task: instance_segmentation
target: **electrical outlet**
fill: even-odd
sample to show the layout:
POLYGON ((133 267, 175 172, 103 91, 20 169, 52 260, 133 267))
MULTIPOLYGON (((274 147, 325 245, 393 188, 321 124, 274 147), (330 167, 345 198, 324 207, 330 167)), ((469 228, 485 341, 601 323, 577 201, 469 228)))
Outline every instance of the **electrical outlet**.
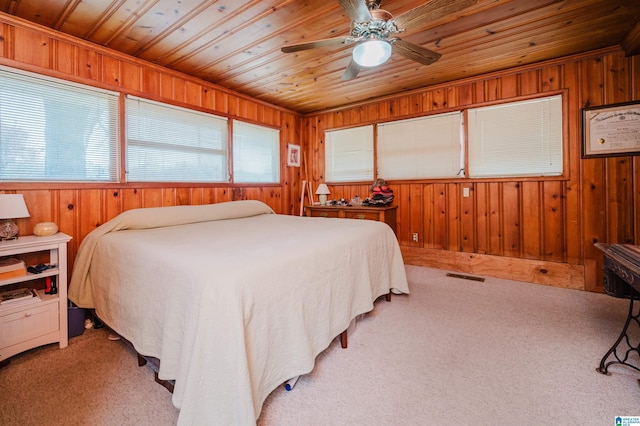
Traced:
POLYGON ((412 233, 412 241, 414 242, 418 242, 419 238, 418 240, 418 233, 412 233))

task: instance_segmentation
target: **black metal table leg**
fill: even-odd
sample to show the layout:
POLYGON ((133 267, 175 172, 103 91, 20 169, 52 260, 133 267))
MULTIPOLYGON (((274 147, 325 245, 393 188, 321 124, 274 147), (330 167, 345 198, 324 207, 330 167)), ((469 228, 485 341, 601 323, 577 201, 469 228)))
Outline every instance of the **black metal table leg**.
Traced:
POLYGON ((634 323, 640 328, 640 309, 634 314, 634 300, 636 300, 636 292, 633 292, 629 298, 630 302, 628 315, 624 326, 619 337, 610 349, 603 357, 598 368, 596 370, 603 374, 609 374, 608 369, 610 365, 617 364, 625 365, 640 371, 640 368, 627 362, 631 353, 637 353, 640 357, 640 341, 633 345, 628 334, 629 326, 634 323), (610 355, 614 356, 615 360, 606 362, 610 355), (625 349, 619 347, 619 345, 624 342, 625 349), (619 356, 618 352, 619 348, 621 353, 619 356))

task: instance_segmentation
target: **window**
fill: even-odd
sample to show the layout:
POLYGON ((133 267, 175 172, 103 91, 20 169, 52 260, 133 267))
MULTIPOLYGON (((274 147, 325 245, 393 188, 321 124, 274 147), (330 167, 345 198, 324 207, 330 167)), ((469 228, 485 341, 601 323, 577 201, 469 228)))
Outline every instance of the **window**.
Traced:
POLYGON ((341 130, 325 131, 325 181, 330 182, 372 181, 374 177, 373 162, 373 125, 365 126, 341 130))
POLYGON ((228 132, 226 119, 208 114, 128 96, 126 100, 127 134, 127 160, 126 175, 128 181, 142 182, 155 181, 188 182, 228 182, 228 132))
POLYGON ((550 176, 562 175, 562 96, 555 96, 472 109, 468 111, 469 128, 468 132, 469 168, 470 177, 550 176))
POLYGON ((378 176, 388 179, 413 179, 458 177, 464 167, 464 160, 462 156, 462 112, 455 112, 381 124, 377 125, 377 158, 378 176))
POLYGON ((233 180, 237 183, 278 183, 280 179, 280 139, 279 130, 233 120, 233 180))
POLYGON ((0 181, 103 181, 112 182, 118 180, 118 95, 111 92, 25 73, 0 69, 0 181))

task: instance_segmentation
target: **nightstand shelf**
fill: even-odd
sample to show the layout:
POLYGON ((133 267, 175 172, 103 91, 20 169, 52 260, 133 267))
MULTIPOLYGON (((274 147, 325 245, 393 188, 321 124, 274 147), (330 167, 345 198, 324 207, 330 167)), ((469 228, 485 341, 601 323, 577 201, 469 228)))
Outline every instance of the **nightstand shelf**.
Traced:
POLYGON ((59 275, 59 268, 51 268, 39 274, 35 274, 33 273, 27 272, 27 275, 19 277, 12 278, 10 279, 0 280, 0 286, 6 286, 12 284, 23 282, 31 281, 37 279, 44 278, 50 276, 55 276, 59 275))
POLYGON ((24 276, 0 280, 0 291, 12 284, 25 283, 25 287, 30 287, 29 282, 55 276, 58 290, 57 294, 45 294, 43 290, 38 290, 39 298, 27 301, 19 301, 0 305, 0 362, 23 351, 47 344, 59 342, 59 348, 65 348, 68 344, 67 303, 67 245, 71 237, 63 233, 58 233, 51 236, 38 237, 34 236, 26 236, 10 241, 0 241, 0 257, 11 256, 18 256, 22 254, 42 252, 43 257, 48 253, 48 263, 57 267, 46 270, 39 274, 28 273, 24 276))

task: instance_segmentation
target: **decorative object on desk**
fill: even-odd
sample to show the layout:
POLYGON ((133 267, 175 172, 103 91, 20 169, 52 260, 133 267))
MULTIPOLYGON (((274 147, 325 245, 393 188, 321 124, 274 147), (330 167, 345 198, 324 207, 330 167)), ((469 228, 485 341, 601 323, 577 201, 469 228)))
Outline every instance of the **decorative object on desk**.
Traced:
POLYGON ((22 194, 0 194, 0 240, 10 240, 17 239, 19 229, 14 219, 30 217, 29 213, 22 194))
POLYGON ((345 199, 343 198, 336 200, 328 200, 326 203, 326 205, 333 206, 347 206, 349 205, 345 199))
POLYGON ((52 235, 58 232, 58 227, 56 223, 52 222, 40 222, 35 225, 33 229, 33 234, 37 236, 47 236, 52 235))
POLYGON ((321 183, 318 187, 315 193, 319 195, 319 199, 320 205, 326 205, 327 203, 327 197, 330 193, 328 187, 325 183, 321 183))
POLYGON ((362 206, 362 199, 357 195, 355 195, 350 201, 349 205, 358 207, 361 206, 362 206))
POLYGON ((373 183, 371 187, 372 196, 367 203, 367 205, 374 206, 387 206, 391 204, 394 198, 393 191, 388 185, 384 179, 378 178, 373 183))

